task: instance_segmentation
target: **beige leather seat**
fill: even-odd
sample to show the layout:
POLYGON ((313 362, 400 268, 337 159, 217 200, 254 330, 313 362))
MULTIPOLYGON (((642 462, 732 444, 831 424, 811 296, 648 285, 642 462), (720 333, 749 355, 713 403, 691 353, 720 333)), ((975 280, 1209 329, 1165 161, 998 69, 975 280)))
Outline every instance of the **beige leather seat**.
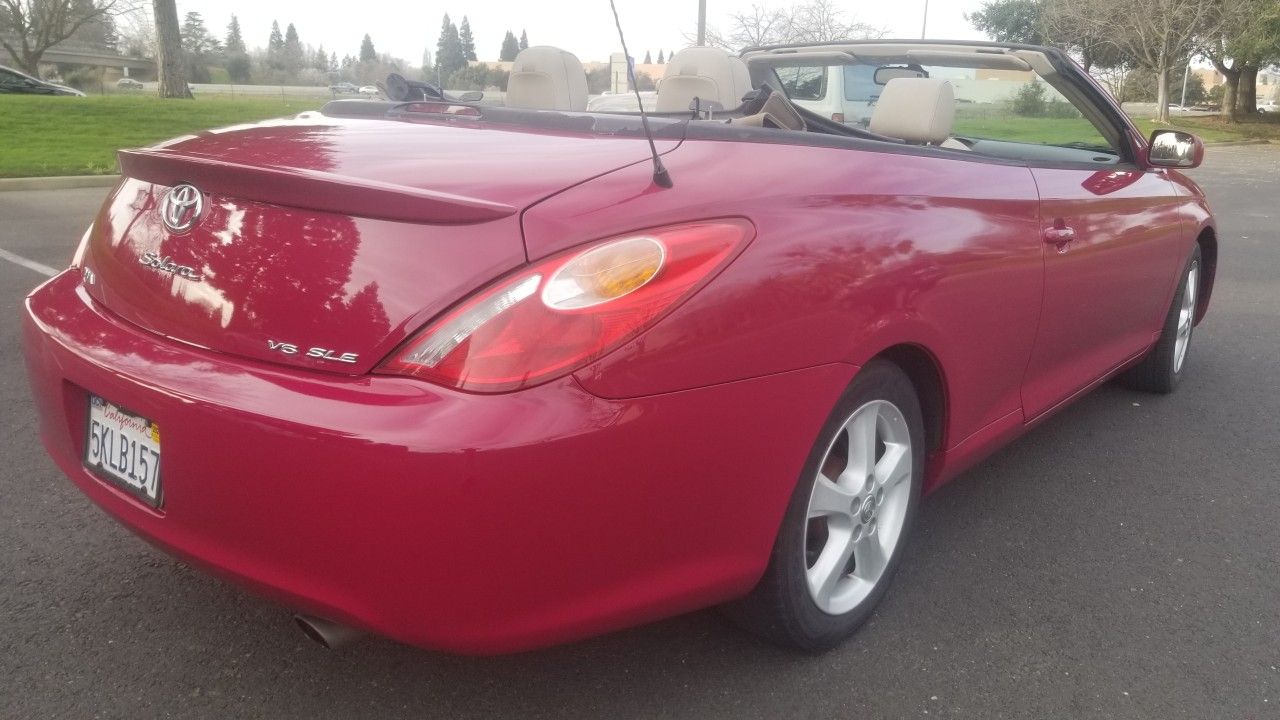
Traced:
POLYGON ((966 146, 950 138, 955 112, 954 91, 950 81, 934 78, 894 78, 885 85, 872 112, 868 129, 874 133, 900 139, 910 144, 931 145, 967 150, 966 146))
POLYGON ((552 46, 534 46, 521 51, 515 58, 509 78, 505 102, 506 107, 518 108, 575 111, 585 111, 588 98, 586 75, 581 62, 574 54, 552 46))
POLYGON ((656 111, 661 112, 675 112, 688 110, 695 96, 702 101, 719 103, 726 110, 737 108, 743 96, 752 90, 750 74, 745 63, 740 59, 719 48, 705 47, 690 47, 678 52, 668 61, 664 76, 657 88, 656 111))

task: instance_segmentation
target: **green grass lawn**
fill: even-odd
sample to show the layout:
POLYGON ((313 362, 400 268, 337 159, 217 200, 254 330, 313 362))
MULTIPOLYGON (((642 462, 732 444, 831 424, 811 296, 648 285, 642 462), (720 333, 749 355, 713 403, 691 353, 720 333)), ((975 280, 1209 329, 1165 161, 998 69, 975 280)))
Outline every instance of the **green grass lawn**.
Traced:
POLYGON ((1023 117, 1010 114, 993 115, 987 114, 969 116, 961 110, 957 115, 953 127, 953 134, 964 137, 971 136, 1012 141, 1064 145, 1076 142, 1087 144, 1105 145, 1105 141, 1087 120, 1080 118, 1053 118, 1023 117))
MULTIPOLYGON (((1067 144, 1073 142, 1104 144, 1098 134, 1087 121, 1079 118, 1040 118, 1009 115, 988 115, 968 116, 962 111, 956 115, 954 134, 1048 144, 1067 144)), ((1216 117, 1173 117, 1168 126, 1149 119, 1134 119, 1137 126, 1147 136, 1157 128, 1166 127, 1189 131, 1208 143, 1254 139, 1280 141, 1280 113, 1263 116, 1242 118, 1234 123, 1225 123, 1216 117)))
MULTIPOLYGON (((143 95, 114 95, 79 98, 0 95, 0 177, 17 177, 116 173, 116 149, 146 146, 176 136, 205 129, 284 116, 319 108, 325 99, 271 96, 257 97, 207 95, 193 100, 165 100, 143 95)), ((1081 118, 1033 118, 961 108, 956 119, 955 134, 1043 143, 1098 142, 1097 133, 1081 118)), ((1280 141, 1280 113, 1227 124, 1214 117, 1175 118, 1170 126, 1195 132, 1208 143, 1256 138, 1280 141)), ((1139 127, 1148 134, 1159 125, 1150 120, 1137 120, 1139 127)))
POLYGON ((0 94, 0 177, 112 174, 117 172, 116 150, 150 145, 165 139, 200 130, 276 117, 290 116, 306 110, 316 110, 324 103, 324 98, 306 98, 205 96, 192 100, 162 100, 153 96, 44 97, 0 94))
POLYGON ((1206 142, 1217 142, 1259 139, 1280 142, 1280 114, 1272 113, 1266 115, 1241 117, 1235 123, 1225 123, 1216 116, 1180 118, 1174 115, 1168 125, 1161 125, 1152 120, 1142 119, 1136 120, 1136 124, 1147 135, 1159 127, 1170 127, 1194 133, 1206 142))

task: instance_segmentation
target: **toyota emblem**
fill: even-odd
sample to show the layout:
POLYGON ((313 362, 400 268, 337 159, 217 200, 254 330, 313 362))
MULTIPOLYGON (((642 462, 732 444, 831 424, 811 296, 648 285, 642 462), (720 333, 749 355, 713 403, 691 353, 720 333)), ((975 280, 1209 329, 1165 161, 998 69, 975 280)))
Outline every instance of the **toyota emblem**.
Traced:
POLYGON ((203 195, 195 186, 188 184, 181 184, 171 188, 163 199, 160 209, 163 221, 167 228, 175 233, 181 233, 190 230, 200 218, 203 210, 203 195))

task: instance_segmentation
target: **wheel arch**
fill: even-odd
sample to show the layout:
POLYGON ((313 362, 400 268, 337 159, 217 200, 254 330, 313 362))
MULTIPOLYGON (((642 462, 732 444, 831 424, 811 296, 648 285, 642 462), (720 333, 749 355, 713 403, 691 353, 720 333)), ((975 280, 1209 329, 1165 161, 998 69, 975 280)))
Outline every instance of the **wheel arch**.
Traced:
POLYGON ((1211 225, 1202 229, 1196 240, 1201 252, 1200 291, 1198 295, 1195 319, 1197 325, 1203 318, 1207 311, 1214 284, 1218 262, 1218 243, 1216 232, 1211 225))
POLYGON ((948 411, 948 396, 945 378, 941 365, 934 354, 922 345, 911 343, 900 343, 884 349, 873 357, 891 362, 901 369, 911 381, 919 398, 924 421, 926 438, 926 452, 933 453, 945 447, 948 411))

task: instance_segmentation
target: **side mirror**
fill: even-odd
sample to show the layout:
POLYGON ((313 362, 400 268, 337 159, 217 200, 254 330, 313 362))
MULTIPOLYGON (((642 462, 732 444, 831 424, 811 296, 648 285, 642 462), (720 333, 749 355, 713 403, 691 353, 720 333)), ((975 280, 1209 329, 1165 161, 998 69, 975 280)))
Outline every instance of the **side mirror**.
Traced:
POLYGON ((1150 136, 1148 152, 1148 161, 1152 166, 1188 169, 1197 167, 1201 164, 1204 154, 1204 145, 1198 137, 1190 133, 1169 129, 1157 129, 1150 136))
POLYGON ((462 102, 478 102, 482 100, 484 96, 484 93, 479 91, 469 91, 461 94, 458 99, 462 102))

